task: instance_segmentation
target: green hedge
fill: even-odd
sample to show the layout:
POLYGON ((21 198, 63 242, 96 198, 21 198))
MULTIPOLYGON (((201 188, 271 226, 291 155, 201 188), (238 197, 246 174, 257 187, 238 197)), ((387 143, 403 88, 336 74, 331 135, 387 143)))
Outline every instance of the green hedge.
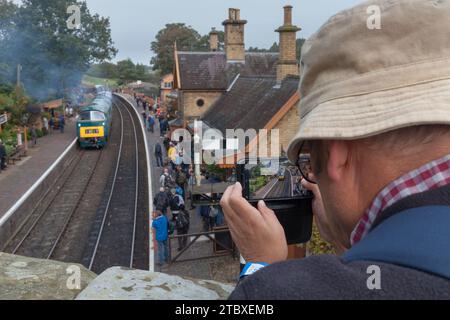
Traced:
POLYGON ((335 251, 332 245, 322 239, 317 227, 314 223, 313 228, 313 234, 310 242, 308 245, 309 252, 313 255, 328 254, 334 255, 335 251))
POLYGON ((38 138, 40 138, 44 136, 44 134, 42 130, 40 129, 36 129, 36 133, 38 138))
POLYGON ((5 146, 7 155, 9 156, 10 155, 14 152, 15 148, 14 146, 7 144, 5 146))

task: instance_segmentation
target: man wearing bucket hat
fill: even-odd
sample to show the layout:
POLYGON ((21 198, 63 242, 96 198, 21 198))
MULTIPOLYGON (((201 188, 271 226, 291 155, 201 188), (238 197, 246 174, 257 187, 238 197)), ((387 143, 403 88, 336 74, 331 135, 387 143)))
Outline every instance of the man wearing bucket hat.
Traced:
POLYGON ((221 202, 234 240, 244 258, 250 263, 231 299, 450 299, 450 38, 450 0, 374 0, 362 4, 334 16, 304 44, 301 63, 302 73, 300 91, 302 99, 300 105, 301 120, 299 132, 289 146, 288 157, 296 164, 305 150, 310 150, 313 174, 306 176, 303 185, 315 193, 314 211, 317 224, 323 237, 334 244, 342 256, 315 256, 300 260, 287 261, 287 247, 283 229, 272 211, 261 202, 257 211, 242 198, 242 187, 238 184, 228 189, 221 202), (381 28, 368 28, 369 7, 374 5, 381 9, 381 28))

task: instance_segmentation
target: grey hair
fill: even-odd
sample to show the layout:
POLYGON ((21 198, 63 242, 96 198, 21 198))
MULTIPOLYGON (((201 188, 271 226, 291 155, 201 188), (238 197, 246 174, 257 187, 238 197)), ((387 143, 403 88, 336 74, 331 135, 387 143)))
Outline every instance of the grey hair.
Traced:
MULTIPOLYGON (((450 125, 418 125, 399 129, 363 139, 355 140, 363 146, 373 152, 379 152, 393 156, 397 155, 404 156, 417 154, 422 148, 440 138, 447 137, 450 139, 450 125)), ((316 140, 311 142, 311 148, 318 150, 319 158, 314 160, 313 167, 314 173, 316 176, 321 174, 329 155, 323 140, 316 140)))
POLYGON ((361 140, 363 144, 372 150, 376 151, 399 152, 412 152, 416 151, 422 147, 433 142, 437 139, 444 137, 450 137, 450 125, 420 125, 416 126, 408 127, 385 133, 365 139, 361 140))

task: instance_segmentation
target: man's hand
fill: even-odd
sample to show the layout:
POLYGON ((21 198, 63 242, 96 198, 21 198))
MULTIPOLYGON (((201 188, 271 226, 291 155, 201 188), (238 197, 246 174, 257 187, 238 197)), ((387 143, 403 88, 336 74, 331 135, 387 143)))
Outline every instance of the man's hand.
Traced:
POLYGON ((256 209, 245 200, 242 196, 242 187, 240 183, 228 188, 222 198, 221 203, 232 237, 238 248, 241 254, 247 262, 259 262, 272 263, 287 260, 288 250, 286 238, 284 230, 273 211, 267 207, 263 201, 258 202, 258 209, 256 209))

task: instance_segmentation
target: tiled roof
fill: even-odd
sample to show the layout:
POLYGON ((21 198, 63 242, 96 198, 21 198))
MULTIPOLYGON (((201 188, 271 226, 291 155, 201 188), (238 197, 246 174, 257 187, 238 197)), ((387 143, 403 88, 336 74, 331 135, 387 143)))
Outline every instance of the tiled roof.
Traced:
POLYGON ((290 76, 285 79, 280 86, 276 86, 277 82, 275 77, 240 77, 233 86, 231 90, 222 96, 207 112, 202 119, 209 127, 217 129, 226 135, 226 129, 263 129, 297 91, 299 83, 299 77, 290 76))
POLYGON ((224 52, 208 52, 204 53, 196 52, 178 52, 178 57, 181 85, 181 89, 186 90, 226 90, 239 73, 242 76, 275 76, 278 57, 278 53, 246 53, 246 59, 245 63, 233 62, 227 62, 226 55, 224 52))

